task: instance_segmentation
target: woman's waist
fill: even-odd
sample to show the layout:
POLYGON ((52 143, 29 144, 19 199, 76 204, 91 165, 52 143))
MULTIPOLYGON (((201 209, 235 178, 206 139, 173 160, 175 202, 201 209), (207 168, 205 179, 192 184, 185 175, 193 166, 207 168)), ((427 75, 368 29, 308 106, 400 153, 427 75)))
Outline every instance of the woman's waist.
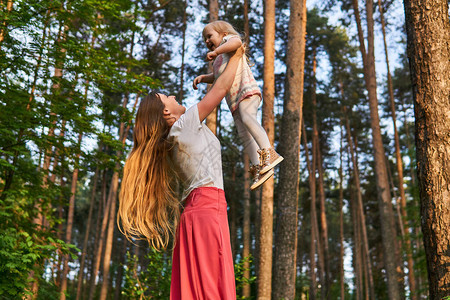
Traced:
POLYGON ((227 212, 227 205, 224 190, 215 186, 208 185, 195 188, 192 190, 184 201, 184 212, 188 212, 192 210, 197 210, 195 211, 204 210, 212 210, 220 212, 227 212))

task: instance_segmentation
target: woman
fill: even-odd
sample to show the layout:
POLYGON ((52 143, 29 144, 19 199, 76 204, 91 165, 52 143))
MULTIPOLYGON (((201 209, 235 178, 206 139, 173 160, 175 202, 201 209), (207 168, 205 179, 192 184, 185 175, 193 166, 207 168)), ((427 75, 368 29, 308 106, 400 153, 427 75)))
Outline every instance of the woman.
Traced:
POLYGON ((232 84, 240 58, 244 54, 241 47, 231 58, 224 72, 217 80, 211 89, 200 102, 188 109, 178 104, 174 97, 152 92, 141 102, 136 117, 133 148, 125 164, 120 196, 120 203, 118 217, 122 223, 123 233, 129 238, 145 237, 154 248, 166 248, 179 214, 179 204, 170 185, 172 173, 177 175, 184 187, 182 198, 184 210, 179 219, 172 264, 171 299, 236 299, 234 271, 227 218, 227 207, 223 189, 222 165, 219 140, 202 122, 211 111, 220 103, 232 84))

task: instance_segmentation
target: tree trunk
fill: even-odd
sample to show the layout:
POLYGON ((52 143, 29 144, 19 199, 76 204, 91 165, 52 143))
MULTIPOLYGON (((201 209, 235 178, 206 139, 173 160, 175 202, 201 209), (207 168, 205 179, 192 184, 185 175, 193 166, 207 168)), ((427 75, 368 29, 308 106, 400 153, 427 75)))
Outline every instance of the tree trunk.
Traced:
MULTIPOLYGON (((317 286, 321 289, 320 291, 321 299, 324 299, 325 295, 321 288, 325 285, 325 279, 324 254, 320 230, 317 213, 317 191, 315 191, 314 202, 311 202, 312 207, 315 211, 310 213, 314 217, 312 221, 314 222, 314 238, 316 241, 317 253, 318 259, 317 263, 318 267, 318 274, 319 280, 317 281, 321 284, 317 286)), ((317 187, 317 172, 319 160, 318 158, 319 148, 319 143, 318 139, 313 134, 312 147, 312 165, 314 166, 312 170, 312 177, 315 182, 314 187, 317 187)))
POLYGON ((329 274, 328 251, 328 234, 325 204, 325 197, 322 159, 319 138, 319 134, 317 118, 317 108, 316 85, 316 67, 317 63, 316 54, 316 50, 314 47, 313 52, 313 58, 312 83, 311 100, 313 108, 313 141, 315 146, 312 154, 316 156, 316 163, 315 165, 319 175, 318 181, 319 201, 319 205, 320 209, 319 213, 320 227, 319 233, 320 232, 321 246, 320 253, 322 253, 320 260, 321 269, 320 271, 323 288, 321 294, 321 299, 325 299, 326 295, 328 295, 329 285, 329 274))
MULTIPOLYGON (((8 24, 8 16, 12 10, 13 6, 13 2, 12 0, 8 0, 7 3, 6 9, 7 13, 5 15, 5 19, 4 17, 3 23, 0 30, 0 50, 3 41, 6 35, 7 28, 8 24)), ((3 10, 3 7, 2 8, 3 10)))
POLYGON ((450 97, 450 25, 448 17, 448 2, 444 0, 426 0, 419 2, 404 0, 408 45, 408 54, 410 62, 415 112, 416 150, 418 176, 421 204, 421 218, 429 281, 429 299, 436 300, 450 295, 450 157, 450 97))
POLYGON ((339 179, 339 237, 339 242, 340 246, 339 257, 339 272, 340 294, 340 299, 343 300, 345 299, 344 264, 344 229, 343 206, 343 200, 344 196, 343 183, 343 138, 344 140, 343 134, 343 130, 342 119, 340 122, 340 156, 339 179))
MULTIPOLYGON (((316 275, 316 257, 316 242, 318 242, 317 233, 316 201, 315 168, 315 157, 316 156, 312 155, 312 163, 310 163, 308 146, 307 142, 305 125, 302 119, 302 124, 303 140, 305 151, 305 156, 308 173, 308 177, 310 196, 311 199, 310 204, 310 221, 311 225, 310 248, 310 266, 309 270, 310 274, 310 280, 309 299, 314 300, 316 299, 317 292, 316 275)), ((313 144, 313 150, 315 147, 313 144)))
POLYGON ((121 299, 122 284, 123 278, 123 274, 125 262, 126 253, 127 251, 128 239, 124 237, 123 238, 122 245, 119 260, 118 269, 116 278, 115 287, 114 300, 118 300, 121 299))
MULTIPOLYGON (((242 253, 242 257, 245 259, 250 257, 250 240, 251 242, 250 228, 250 177, 247 171, 249 168, 249 158, 247 154, 244 154, 244 183, 243 206, 243 219, 242 238, 243 246, 242 253)), ((243 266, 244 268, 243 277, 249 280, 250 276, 250 264, 247 259, 243 266)), ((250 285, 248 284, 243 286, 242 295, 243 297, 248 298, 250 297, 250 285)))
POLYGON ((116 162, 115 170, 112 177, 108 197, 108 203, 110 203, 109 212, 107 220, 107 228, 106 235, 105 248, 103 256, 103 278, 99 300, 105 300, 107 296, 109 285, 109 272, 111 260, 111 256, 113 240, 113 236, 116 217, 115 219, 118 185, 120 164, 116 162))
MULTIPOLYGON (((86 230, 84 238, 82 252, 80 262, 80 267, 78 275, 78 282, 77 287, 76 300, 78 300, 82 297, 81 293, 83 282, 86 254, 87 254, 89 235, 90 235, 92 219, 93 211, 95 204, 95 199, 99 170, 99 166, 97 166, 93 179, 92 184, 92 190, 90 199, 90 203, 88 217, 87 219, 86 230)), ((101 149, 101 147, 98 148, 101 149)))
POLYGON ((349 190, 350 198, 349 205, 352 225, 353 233, 353 248, 352 255, 353 253, 353 258, 352 262, 355 275, 354 278, 356 300, 361 300, 363 297, 362 271, 361 267, 362 263, 361 252, 361 238, 359 227, 361 226, 357 211, 357 203, 355 200, 355 186, 350 184, 350 192, 349 190))
POLYGON ((182 50, 181 61, 180 80, 180 84, 178 96, 178 103, 182 103, 184 95, 184 87, 183 89, 184 83, 184 79, 185 59, 185 51, 187 23, 187 1, 185 0, 184 1, 183 23, 182 29, 183 27, 182 40, 182 50))
MULTIPOLYGON (((79 147, 78 147, 75 161, 74 166, 75 166, 72 177, 71 192, 69 203, 67 220, 66 235, 65 239, 67 243, 71 243, 72 232, 74 212, 75 208, 75 197, 78 178, 79 168, 79 161, 81 153, 81 145, 83 134, 79 132, 78 143, 79 147)), ((67 253, 64 257, 64 262, 62 278, 60 290, 60 300, 66 300, 67 279, 68 280, 67 276, 69 271, 68 260, 69 262, 69 256, 67 253)))
POLYGON ((93 269, 91 275, 90 286, 88 298, 89 300, 93 299, 95 292, 98 273, 100 266, 101 259, 103 251, 103 246, 105 239, 107 223, 111 204, 111 199, 106 197, 106 191, 107 187, 106 180, 106 171, 105 169, 102 183, 103 183, 102 187, 103 211, 103 215, 104 216, 100 217, 101 209, 99 209, 97 228, 96 232, 99 233, 98 237, 95 244, 96 246, 96 251, 94 252, 93 269), (100 219, 101 221, 101 227, 100 224, 100 219))
POLYGON ((396 164, 399 182, 398 186, 400 197, 401 225, 404 229, 402 234, 408 267, 408 280, 411 300, 416 300, 417 296, 416 281, 414 271, 414 264, 412 254, 411 242, 408 228, 406 206, 406 199, 403 176, 403 163, 400 148, 400 144, 398 132, 396 124, 396 113, 392 78, 390 70, 389 58, 386 37, 385 25, 383 9, 383 0, 378 0, 378 4, 380 15, 385 53, 387 71, 388 89, 389 99, 394 131, 395 148, 396 156, 396 164))
MULTIPOLYGON (((237 217, 237 206, 239 201, 237 201, 236 197, 232 197, 230 200, 232 201, 229 204, 230 208, 229 219, 229 224, 230 236, 232 253, 233 261, 235 261, 238 249, 239 249, 238 245, 237 222, 238 224, 237 217)), ((232 167, 231 176, 231 180, 232 182, 236 182, 236 167, 234 166, 232 167)), ((233 194, 237 195, 236 194, 235 191, 233 194)))
MULTIPOLYGON (((355 152, 354 144, 352 139, 349 120, 347 115, 345 115, 346 109, 344 106, 343 108, 345 120, 345 124, 347 133, 347 142, 353 167, 353 175, 356 197, 357 203, 356 201, 355 207, 358 212, 356 215, 359 219, 357 230, 361 232, 363 251, 367 267, 367 271, 368 275, 366 279, 368 281, 368 285, 370 293, 370 298, 375 300, 375 292, 373 278, 372 265, 370 257, 365 215, 363 207, 362 195, 361 190, 358 165, 356 157, 355 152)), ((343 91, 342 89, 343 87, 341 83, 341 96, 343 91)))
POLYGON ((383 247, 389 299, 396 300, 402 298, 402 292, 399 288, 399 282, 403 280, 400 275, 402 270, 400 266, 401 262, 397 245, 395 242, 397 237, 395 229, 395 218, 392 206, 392 202, 385 161, 385 156, 382 139, 379 119, 375 68, 374 45, 373 3, 373 0, 366 0, 367 38, 368 42, 367 55, 366 51, 359 13, 358 0, 353 0, 353 6, 357 23, 361 54, 363 59, 365 84, 368 93, 372 134, 372 138, 375 166, 375 173, 379 206, 383 247))
MULTIPOLYGON (((271 299, 272 285, 273 225, 273 204, 274 184, 273 177, 266 181, 262 187, 260 211, 259 245, 258 268, 258 300, 267 300, 271 299)), ((272 145, 275 137, 274 132, 274 106, 275 84, 274 66, 275 50, 275 0, 264 0, 264 54, 263 89, 262 124, 272 145)))
MULTIPOLYGON (((217 134, 217 121, 218 111, 219 107, 216 107, 206 118, 206 124, 211 131, 215 134, 217 134)), ((219 5, 218 0, 209 0, 209 22, 217 21, 218 19, 219 5)), ((209 73, 213 72, 212 63, 211 61, 209 64, 208 71, 209 73)), ((208 91, 211 87, 210 83, 208 84, 208 91)))
POLYGON ((286 63, 287 67, 286 73, 285 98, 282 117, 279 149, 285 160, 280 169, 279 192, 277 199, 277 223, 275 237, 274 276, 277 282, 274 286, 273 293, 273 299, 294 299, 295 295, 297 238, 298 194, 299 168, 299 145, 303 100, 303 90, 306 25, 306 1, 290 0, 290 14, 286 63))
MULTIPOLYGON (((244 183, 243 206, 243 221, 242 238, 243 244, 242 255, 244 259, 250 257, 251 226, 250 213, 251 208, 250 203, 250 177, 248 171, 250 166, 249 157, 247 154, 244 154, 243 161, 244 159, 244 183)), ((249 0, 244 0, 244 24, 245 42, 248 48, 250 41, 249 20, 248 16, 249 6, 249 0)), ((244 268, 243 277, 249 280, 250 276, 250 264, 247 259, 243 266, 244 268)), ((242 296, 248 299, 251 295, 250 284, 245 284, 242 289, 242 296)))
POLYGON ((250 33, 249 18, 248 14, 249 10, 249 0, 244 0, 243 11, 244 9, 244 32, 245 34, 244 41, 247 46, 247 50, 249 48, 250 42, 250 33))

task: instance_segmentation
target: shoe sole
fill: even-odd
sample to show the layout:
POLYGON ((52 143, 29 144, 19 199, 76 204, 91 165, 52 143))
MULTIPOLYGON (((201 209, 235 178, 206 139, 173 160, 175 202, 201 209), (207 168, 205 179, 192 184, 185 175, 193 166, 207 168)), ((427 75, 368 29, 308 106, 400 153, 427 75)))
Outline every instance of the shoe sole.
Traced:
POLYGON ((263 168, 260 172, 260 174, 263 174, 267 172, 272 169, 282 161, 285 159, 281 156, 279 156, 273 163, 263 168))
POLYGON ((268 171, 270 172, 266 172, 266 173, 261 175, 262 177, 255 183, 251 185, 250 189, 253 190, 257 188, 270 178, 274 173, 273 170, 268 171))

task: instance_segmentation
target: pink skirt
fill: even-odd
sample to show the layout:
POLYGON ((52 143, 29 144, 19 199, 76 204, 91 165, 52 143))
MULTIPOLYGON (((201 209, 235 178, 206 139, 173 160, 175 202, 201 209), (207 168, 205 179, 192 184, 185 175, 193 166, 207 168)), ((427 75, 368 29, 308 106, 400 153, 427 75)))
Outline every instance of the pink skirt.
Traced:
POLYGON ((193 190, 185 201, 185 207, 180 219, 177 231, 175 247, 173 253, 171 285, 170 300, 200 299, 224 300, 236 299, 234 267, 231 251, 230 237, 227 216, 227 206, 224 191, 215 187, 201 187, 193 190))

